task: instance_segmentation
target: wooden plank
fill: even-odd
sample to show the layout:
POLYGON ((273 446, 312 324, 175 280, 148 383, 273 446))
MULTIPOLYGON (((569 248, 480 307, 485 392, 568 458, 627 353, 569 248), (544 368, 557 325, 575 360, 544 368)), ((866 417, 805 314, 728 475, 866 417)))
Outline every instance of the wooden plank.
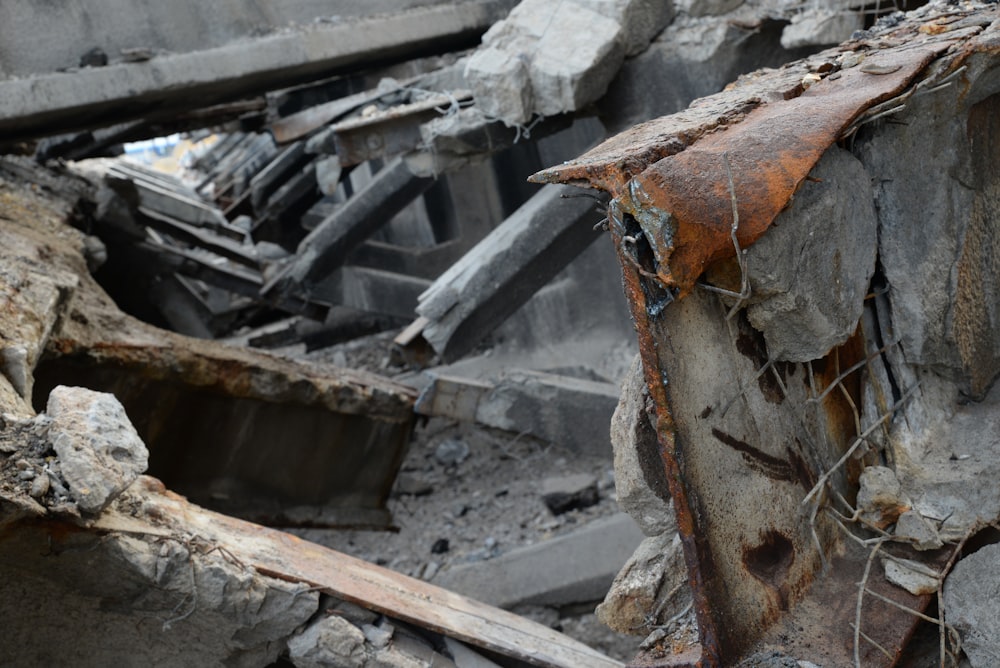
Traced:
POLYGON ((106 511, 92 524, 93 528, 147 535, 162 535, 164 527, 209 541, 239 561, 263 574, 286 581, 305 583, 326 593, 470 644, 544 668, 620 668, 621 663, 545 626, 419 580, 406 576, 281 532, 206 510, 187 502, 184 498, 157 488, 156 481, 144 478, 143 514, 135 518, 113 510, 106 511), (159 518, 155 524, 149 517, 159 518))

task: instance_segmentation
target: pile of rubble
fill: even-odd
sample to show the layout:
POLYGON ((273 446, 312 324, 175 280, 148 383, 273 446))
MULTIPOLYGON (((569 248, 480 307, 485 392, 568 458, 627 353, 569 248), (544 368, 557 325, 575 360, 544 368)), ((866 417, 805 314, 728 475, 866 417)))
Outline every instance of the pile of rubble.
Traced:
MULTIPOLYGON (((181 55, 166 26, 154 49, 117 46, 122 58, 90 51, 79 67, 12 59, 0 82, 0 136, 11 150, 39 136, 37 160, 99 158, 121 141, 159 131, 228 124, 181 179, 112 158, 41 166, 26 158, 0 158, 3 337, 0 347, 0 590, 21 643, 2 656, 14 663, 148 663, 328 666, 614 666, 620 663, 553 630, 564 610, 604 597, 596 616, 643 645, 635 665, 888 665, 930 657, 987 666, 996 652, 988 591, 1000 505, 990 480, 998 344, 992 301, 996 212, 997 10, 991 3, 929 3, 905 15, 837 0, 819 3, 523 1, 471 1, 400 6, 385 16, 325 17, 312 24, 263 29, 251 43, 280 59, 229 67, 248 44, 226 39, 181 55), (416 423, 489 432, 473 449, 555 448, 585 479, 535 475, 486 488, 498 515, 473 513, 476 522, 502 517, 507 494, 546 504, 544 542, 518 513, 520 545, 477 537, 436 561, 385 560, 406 575, 319 546, 324 542, 380 560, 376 542, 347 529, 391 527, 390 497, 407 523, 400 535, 434 556, 450 551, 416 509, 431 477, 458 488, 470 443, 429 436, 416 423), (70 644, 51 620, 60 615, 79 622, 70 644), (312 543, 231 516, 287 527, 312 543), (190 67, 208 55, 218 66, 194 77, 190 67), (56 91, 45 99, 10 94, 30 87, 56 91), (361 350, 378 362, 343 370, 361 350), (614 493, 600 476, 614 457, 614 493), (450 53, 427 54, 436 38, 450 53)), ((450 527, 470 512, 451 501, 450 527)))

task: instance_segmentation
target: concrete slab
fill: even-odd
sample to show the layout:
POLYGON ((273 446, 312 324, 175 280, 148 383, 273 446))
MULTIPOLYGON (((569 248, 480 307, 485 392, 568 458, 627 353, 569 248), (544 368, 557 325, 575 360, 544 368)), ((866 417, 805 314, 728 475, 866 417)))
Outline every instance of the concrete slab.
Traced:
MULTIPOLYGON (((7 54, 0 50, 4 81, 0 82, 0 139, 22 139, 110 124, 129 118, 170 118, 179 108, 204 107, 270 89, 281 88, 353 68, 405 59, 474 43, 479 34, 505 14, 512 4, 509 0, 467 0, 461 3, 426 6, 377 17, 314 23, 249 39, 251 28, 238 35, 242 38, 195 51, 192 45, 180 46, 182 52, 158 55, 144 62, 124 62, 63 72, 55 69, 77 66, 77 62, 43 63, 13 69, 7 54)), ((25 30, 20 21, 4 20, 7 10, 14 16, 36 16, 25 7, 34 3, 18 2, 0 9, 0 44, 8 45, 7 33, 25 30)), ((76 12, 66 12, 77 24, 65 34, 74 35, 92 14, 78 6, 76 12)), ((44 52, 36 37, 47 32, 36 30, 32 35, 31 52, 44 52)), ((82 54, 94 45, 91 41, 69 48, 82 54)), ((46 11, 37 21, 50 21, 53 13, 46 11)), ((185 15, 172 4, 169 15, 185 15)), ((62 35, 50 39, 54 44, 66 37, 62 35)))
POLYGON ((509 552, 493 559, 460 566, 441 573, 435 581, 437 585, 501 608, 510 608, 523 604, 559 606, 599 600, 606 594, 617 573, 643 539, 643 533, 631 518, 622 513, 592 522, 579 530, 541 543, 509 552))

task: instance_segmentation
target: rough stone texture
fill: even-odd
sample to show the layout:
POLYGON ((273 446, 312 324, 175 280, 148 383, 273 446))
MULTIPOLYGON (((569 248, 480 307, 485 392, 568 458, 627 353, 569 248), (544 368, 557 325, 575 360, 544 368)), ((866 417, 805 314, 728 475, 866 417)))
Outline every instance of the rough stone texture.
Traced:
POLYGON ((932 525, 917 511, 910 510, 901 514, 896 523, 894 534, 897 538, 910 540, 912 545, 918 550, 926 550, 937 549, 943 546, 943 543, 932 525))
POLYGON ((435 580, 436 584, 484 602, 504 608, 527 604, 558 606, 600 600, 605 596, 616 574, 643 538, 643 534, 632 520, 624 513, 598 520, 574 532, 527 547, 511 551, 492 559, 460 566, 442 572, 435 580))
POLYGON ((647 48, 649 44, 670 22, 674 15, 673 3, 669 0, 574 0, 578 4, 619 22, 622 26, 625 45, 625 57, 631 57, 637 55, 647 48))
POLYGON ((336 615, 330 615, 321 618, 307 627, 304 631, 288 640, 289 657, 297 668, 361 668, 366 664, 365 636, 361 630, 349 621, 336 615))
MULTIPOLYGON (((603 121, 615 132, 656 117, 677 112, 685 108, 695 99, 716 93, 740 75, 760 67, 776 67, 804 55, 803 50, 789 51, 779 46, 780 32, 785 24, 778 21, 765 20, 754 26, 712 17, 697 18, 680 15, 640 54, 626 60, 600 103, 603 121)), ((698 2, 699 7, 709 4, 698 2)))
MULTIPOLYGON (((204 666, 221 665, 252 667, 271 664, 284 649, 284 639, 317 610, 317 594, 306 586, 265 577, 230 560, 221 550, 212 551, 209 544, 185 541, 170 536, 84 533, 50 534, 43 528, 21 526, 0 545, 0 612, 9 620, 17 620, 16 643, 0 643, 0 663, 7 665, 73 665, 85 668, 118 665, 204 666)), ((141 496, 132 501, 142 507, 141 496)))
POLYGON ((864 28, 864 15, 859 11, 840 11, 825 9, 809 9, 801 13, 793 15, 791 22, 783 31, 780 44, 787 49, 837 44, 850 38, 853 32, 864 28))
POLYGON ((873 525, 883 528, 895 522, 900 515, 910 508, 910 504, 893 470, 883 466, 871 466, 864 469, 860 475, 857 502, 857 508, 862 518, 873 525))
POLYGON ((647 404, 648 394, 643 376, 641 359, 637 354, 622 385, 621 397, 611 421, 611 439, 613 447, 616 495, 619 506, 635 520, 647 536, 658 536, 676 529, 673 508, 669 498, 669 491, 658 452, 658 442, 650 420, 647 404))
POLYGON ((62 474, 74 499, 82 511, 92 513, 100 512, 121 492, 147 469, 149 453, 119 402, 112 394, 96 392, 82 388, 58 386, 49 395, 47 413, 50 419, 49 436, 52 446, 59 458, 62 474))
POLYGON ((511 124, 524 124, 531 120, 534 102, 526 58, 492 46, 476 51, 469 59, 465 70, 467 79, 471 87, 478 107, 487 115, 502 119, 511 124))
MULTIPOLYGON (((623 35, 620 23, 569 2, 556 4, 561 8, 553 17, 552 29, 542 36, 529 68, 537 113, 546 116, 577 110, 601 97, 621 65, 624 57, 623 35)), ((547 0, 540 0, 546 4, 552 4, 547 0)))
POLYGON ((1000 544, 991 544, 959 561, 944 583, 944 612, 946 621, 958 629, 962 637, 962 648, 973 668, 989 668, 1000 664, 1000 563, 1000 544))
POLYGON ((654 537, 647 537, 639 546, 615 579, 610 590, 602 603, 595 610, 600 621, 618 632, 635 635, 646 635, 656 626, 680 612, 690 601, 690 590, 687 584, 687 571, 679 538, 676 531, 668 531, 654 537))
POLYGON ((1000 370, 1000 315, 995 306, 1000 300, 1000 248, 997 244, 997 211, 1000 206, 1000 172, 994 168, 994 157, 1000 149, 1000 78, 988 55, 972 55, 966 62, 962 95, 945 93, 912 97, 896 123, 883 123, 859 136, 854 152, 873 176, 880 228, 879 255, 891 290, 889 300, 894 335, 900 337, 906 363, 930 369, 958 382, 961 391, 979 400, 1000 370))
POLYGON ((834 347, 842 343, 856 330, 875 265, 877 246, 877 222, 869 176, 859 161, 846 151, 834 146, 820 159, 810 175, 814 179, 804 183, 796 193, 791 207, 778 216, 770 230, 750 248, 747 255, 752 293, 747 314, 753 326, 764 334, 771 359, 802 362, 821 358, 834 347))

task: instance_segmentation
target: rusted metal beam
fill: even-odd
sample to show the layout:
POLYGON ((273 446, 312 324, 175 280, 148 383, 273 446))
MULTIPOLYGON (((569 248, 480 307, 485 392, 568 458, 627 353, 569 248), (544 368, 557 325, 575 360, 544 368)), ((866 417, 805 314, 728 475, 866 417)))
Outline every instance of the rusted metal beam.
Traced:
MULTIPOLYGON (((792 198, 829 147, 866 120, 957 72, 968 54, 976 49, 996 53, 996 9, 979 8, 928 21, 922 14, 867 41, 850 43, 773 72, 747 77, 723 93, 696 102, 687 111, 633 128, 577 159, 535 175, 536 182, 569 182, 607 190, 613 197, 608 215, 638 336, 648 389, 656 406, 656 427, 689 572, 701 639, 700 657, 641 659, 635 665, 731 666, 759 648, 779 648, 833 666, 892 666, 900 654, 929 598, 888 585, 873 551, 857 542, 873 535, 855 527, 853 537, 830 509, 852 504, 862 468, 880 461, 862 446, 875 429, 890 422, 914 395, 915 387, 880 388, 882 402, 863 394, 879 384, 875 367, 883 333, 862 325, 847 340, 808 362, 781 361, 781 350, 770 350, 746 315, 747 255, 784 210, 795 211, 792 198)), ((903 556, 908 548, 885 544, 894 557, 903 556)), ((924 564, 940 565, 938 555, 920 555, 924 564)))

